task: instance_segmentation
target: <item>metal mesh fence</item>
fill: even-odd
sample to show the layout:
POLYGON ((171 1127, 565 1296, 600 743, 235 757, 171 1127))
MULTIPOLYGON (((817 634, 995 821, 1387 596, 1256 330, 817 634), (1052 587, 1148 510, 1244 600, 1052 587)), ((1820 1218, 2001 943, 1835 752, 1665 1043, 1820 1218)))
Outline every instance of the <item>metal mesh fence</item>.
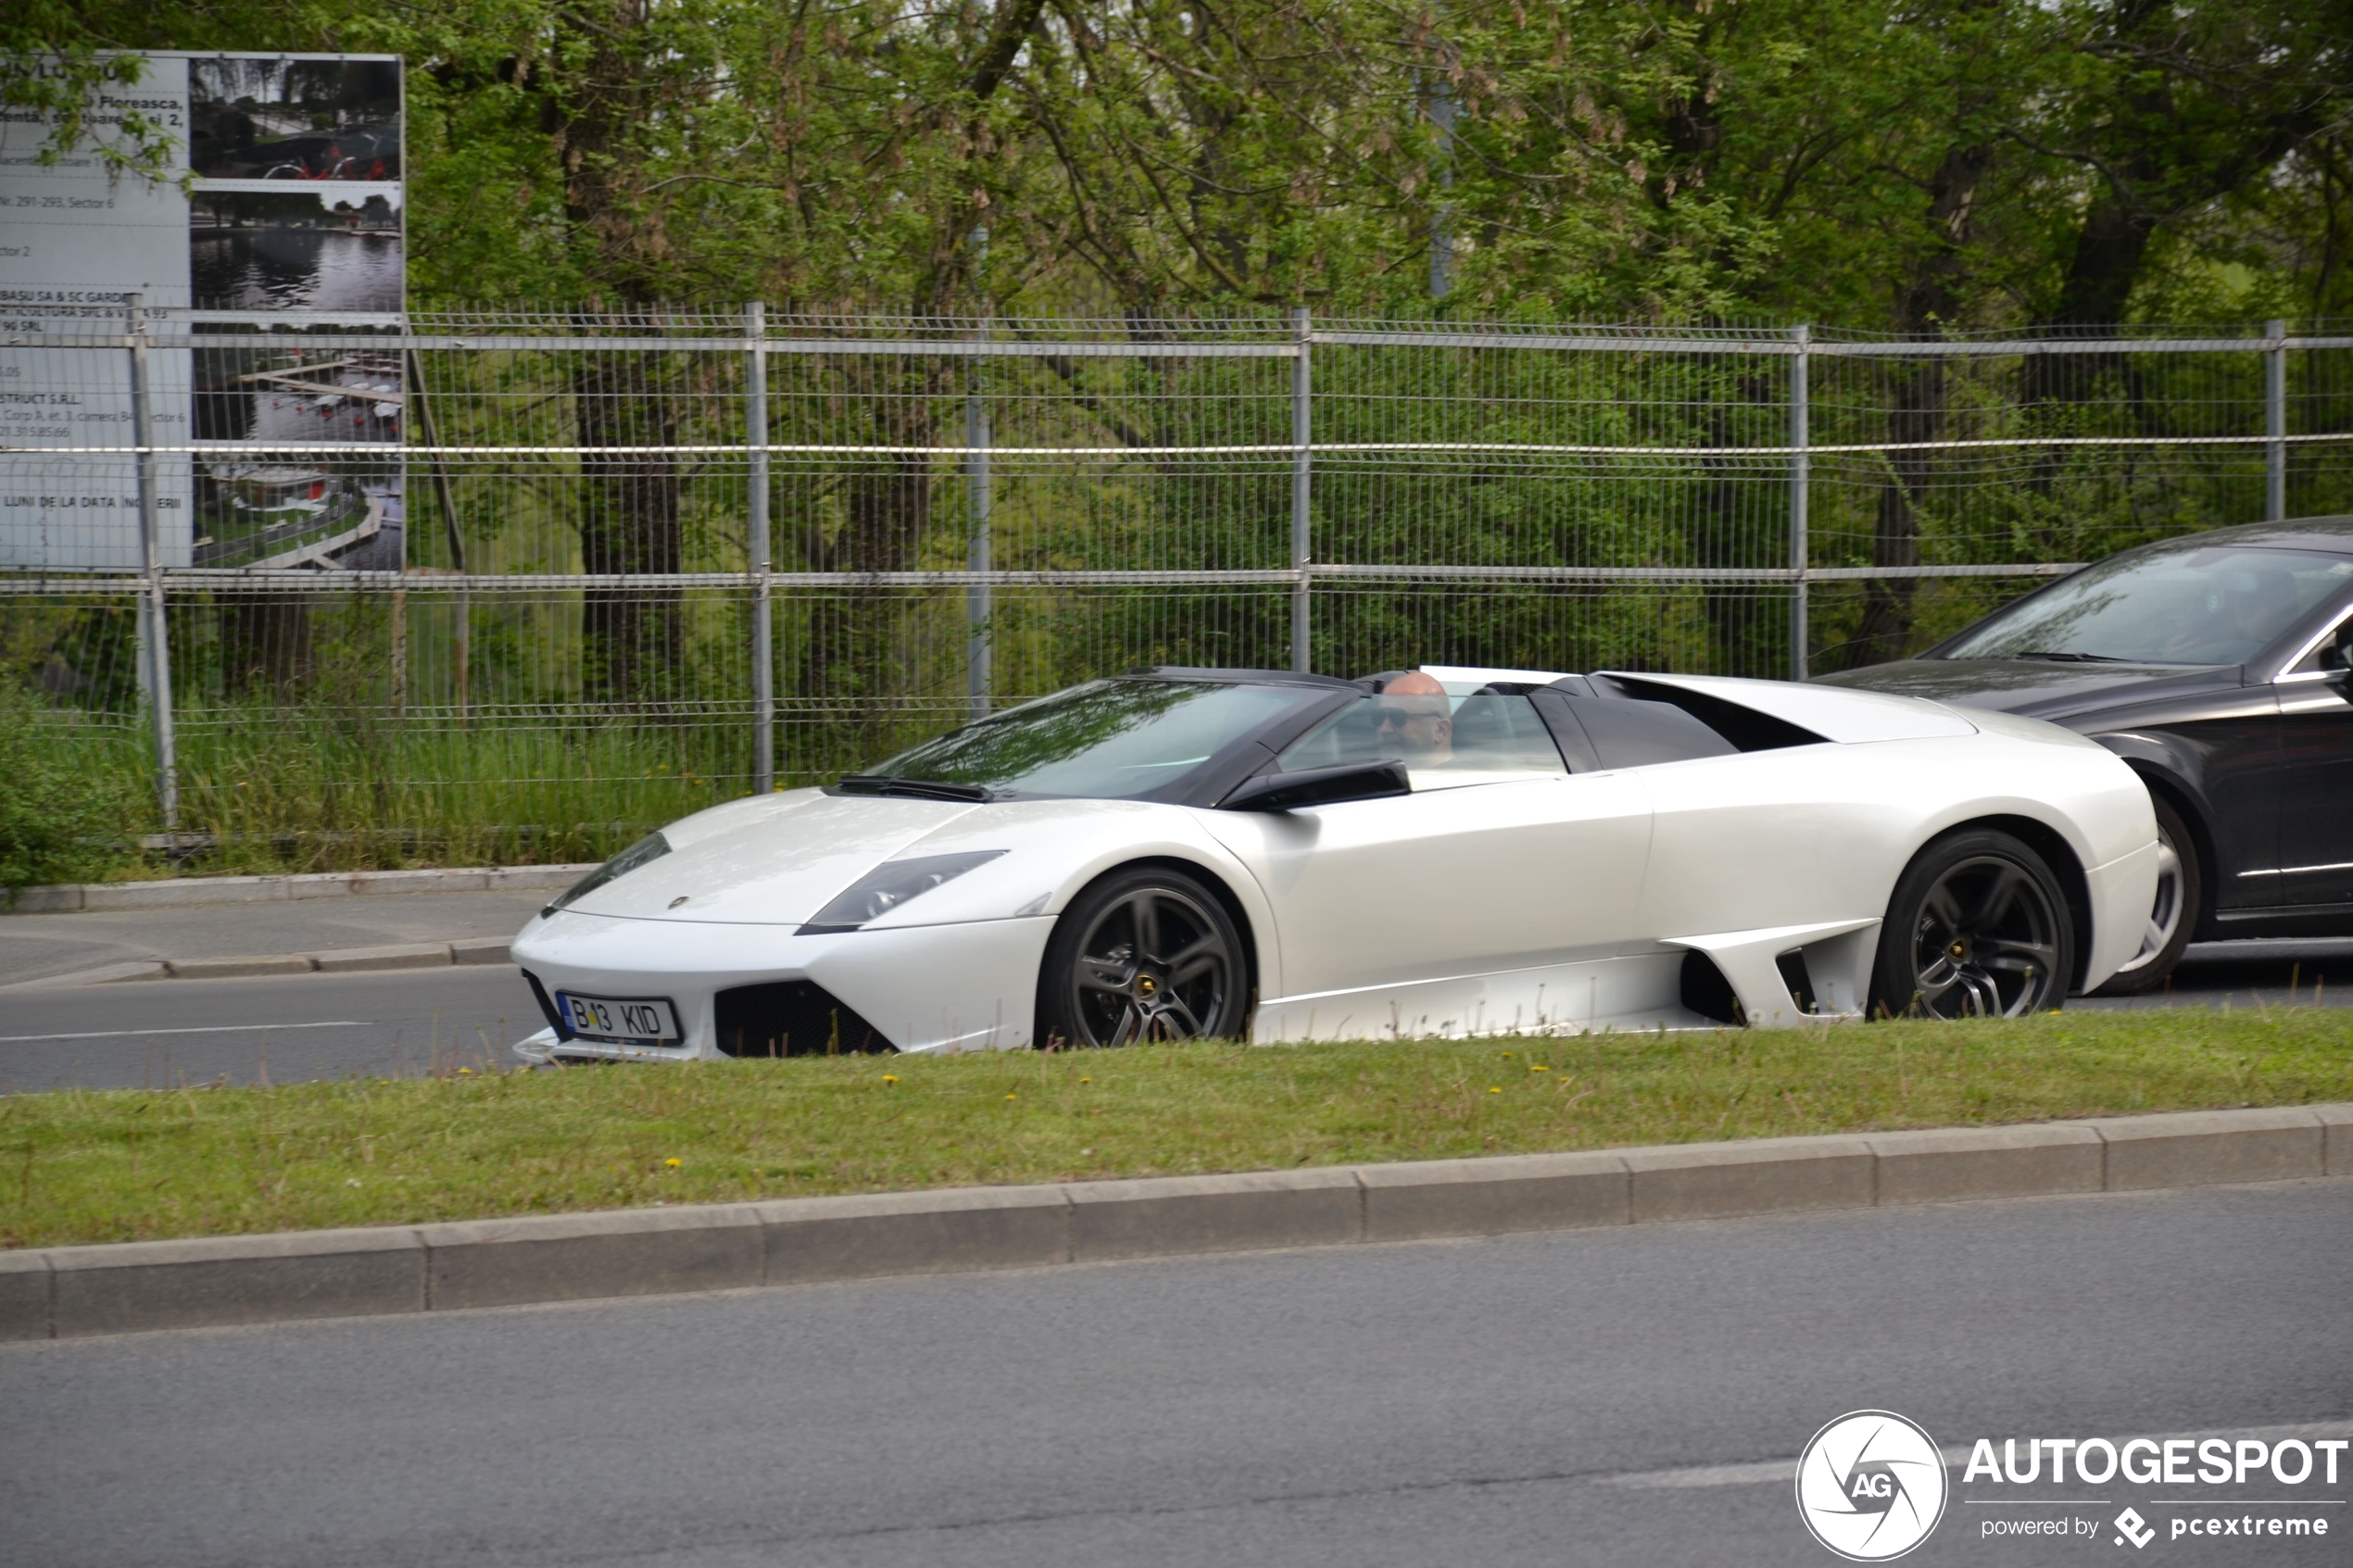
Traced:
POLYGON ((1915 652, 2053 572, 2139 542, 2246 520, 2353 511, 2353 341, 2327 326, 2175 329, 2046 340, 1865 341, 1789 331, 1396 325, 1285 317, 1190 321, 947 321, 772 316, 750 310, 418 312, 398 331, 275 317, 137 312, 0 339, 0 655, 22 714, 149 792, 156 826, 325 865, 406 853, 582 858, 712 799, 834 777, 978 712, 1138 663, 1313 668, 1347 674, 1429 661, 1792 675, 1915 652))

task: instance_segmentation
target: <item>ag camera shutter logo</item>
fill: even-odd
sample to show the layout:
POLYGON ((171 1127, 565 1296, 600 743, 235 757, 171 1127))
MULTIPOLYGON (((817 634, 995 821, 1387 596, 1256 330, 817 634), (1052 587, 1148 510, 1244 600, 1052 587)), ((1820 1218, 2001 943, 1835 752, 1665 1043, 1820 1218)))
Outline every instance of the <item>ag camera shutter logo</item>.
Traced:
POLYGON ((1798 1464, 1794 1488, 1801 1515, 1815 1539, 1838 1557, 1853 1562, 1876 1562, 1901 1557, 1928 1537, 1942 1518, 1949 1496, 1945 1469, 1934 1441, 1919 1425, 1894 1412, 1870 1410, 1850 1412, 1824 1425, 1806 1445, 1798 1464))

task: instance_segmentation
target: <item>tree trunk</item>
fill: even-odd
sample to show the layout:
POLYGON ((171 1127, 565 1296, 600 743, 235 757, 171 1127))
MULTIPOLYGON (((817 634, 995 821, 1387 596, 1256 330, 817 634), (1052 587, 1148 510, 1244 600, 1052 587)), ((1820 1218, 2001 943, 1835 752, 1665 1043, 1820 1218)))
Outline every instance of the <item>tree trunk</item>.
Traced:
MULTIPOLYGON (((644 312, 662 289, 660 222, 645 220, 636 135, 657 80, 648 66, 645 0, 608 0, 596 26, 583 28, 592 45, 556 140, 565 175, 565 212, 592 276, 605 283, 620 310, 592 312, 578 320, 585 332, 610 334, 659 330, 644 312)), ((673 573, 681 571, 680 477, 674 455, 583 455, 580 531, 584 571, 610 574, 673 573)), ((583 609, 583 696, 590 704, 635 706, 676 697, 683 641, 680 592, 674 588, 589 589, 583 609)), ((572 356, 571 378, 580 444, 588 446, 673 445, 677 443, 682 390, 674 366, 659 351, 586 352, 572 356)))
MULTIPOLYGON (((1928 337, 1948 328, 1959 309, 1964 248, 1978 187, 1993 161, 1993 147, 1981 144, 1950 148, 1931 182, 1929 218, 1935 238, 1896 301, 1896 330, 1909 338, 1928 337)), ((1935 455, 1928 451, 1888 452, 1888 474, 1880 492, 1873 533, 1872 565, 1900 569, 1919 565, 1920 512, 1935 466, 1935 455)), ((1949 366, 1943 358, 1889 360, 1894 387, 1887 420, 1888 440, 1899 445, 1940 440, 1945 432, 1949 366)), ((1841 668, 1851 669, 1904 657, 1913 638, 1917 578, 1869 579, 1859 633, 1842 651, 1841 668)))
MULTIPOLYGON (((677 458, 666 454, 582 456, 581 531, 583 571, 592 574, 671 574, 683 571, 677 458)), ((583 694, 589 703, 638 707, 681 696, 677 676, 684 652, 680 591, 674 586, 588 589, 583 611, 583 694)), ((580 443, 585 446, 673 445, 677 443, 679 390, 666 355, 649 351, 584 352, 574 357, 573 381, 580 443)))

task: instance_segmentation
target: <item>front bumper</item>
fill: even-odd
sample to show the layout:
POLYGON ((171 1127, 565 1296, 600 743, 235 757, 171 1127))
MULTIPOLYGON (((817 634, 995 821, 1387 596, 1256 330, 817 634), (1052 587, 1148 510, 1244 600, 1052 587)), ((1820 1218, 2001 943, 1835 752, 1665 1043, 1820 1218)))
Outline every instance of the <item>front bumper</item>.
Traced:
POLYGON ((594 996, 663 997, 673 1002, 684 1037, 675 1047, 653 1047, 559 1039, 551 1027, 517 1045, 517 1054, 531 1061, 564 1057, 656 1060, 722 1056, 716 1027, 716 998, 721 991, 782 981, 807 980, 829 992, 904 1052, 1021 1047, 1031 1044, 1038 973, 1054 922, 1051 916, 799 935, 793 927, 608 917, 565 910, 533 922, 513 944, 513 959, 550 994, 565 990, 594 996))

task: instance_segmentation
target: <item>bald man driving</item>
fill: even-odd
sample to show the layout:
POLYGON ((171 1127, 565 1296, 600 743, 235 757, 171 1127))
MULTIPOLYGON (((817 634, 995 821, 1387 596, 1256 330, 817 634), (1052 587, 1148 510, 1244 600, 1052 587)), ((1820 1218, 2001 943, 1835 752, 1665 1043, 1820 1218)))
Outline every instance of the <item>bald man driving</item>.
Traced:
POLYGON ((1453 759, 1453 709, 1442 684, 1418 670, 1400 676, 1384 685, 1376 700, 1380 746, 1394 748, 1409 769, 1424 769, 1443 766, 1453 759))

